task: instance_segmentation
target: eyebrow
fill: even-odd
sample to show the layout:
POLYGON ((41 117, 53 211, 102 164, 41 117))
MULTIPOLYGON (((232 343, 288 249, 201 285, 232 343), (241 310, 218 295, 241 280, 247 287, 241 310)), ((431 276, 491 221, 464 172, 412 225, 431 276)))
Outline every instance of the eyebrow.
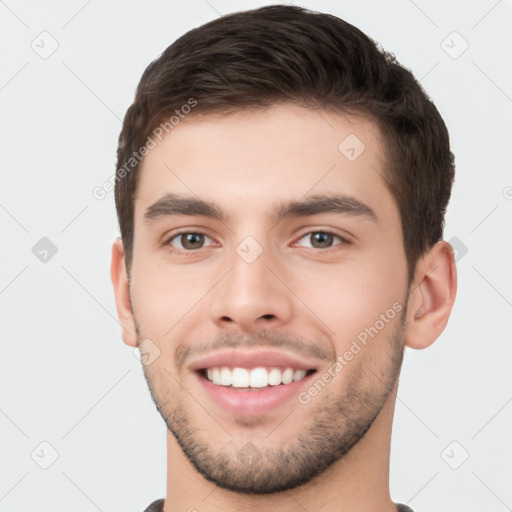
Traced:
MULTIPOLYGON (((360 200, 350 196, 335 194, 316 194, 303 199, 274 203, 271 218, 276 223, 286 218, 293 217, 303 217, 326 213, 335 213, 344 215, 365 217, 377 223, 378 217, 372 208, 360 200)), ((167 194, 146 209, 144 216, 144 222, 149 223, 158 219, 173 216, 203 216, 220 220, 224 222, 228 220, 227 216, 217 204, 194 197, 182 196, 175 194, 167 194)))

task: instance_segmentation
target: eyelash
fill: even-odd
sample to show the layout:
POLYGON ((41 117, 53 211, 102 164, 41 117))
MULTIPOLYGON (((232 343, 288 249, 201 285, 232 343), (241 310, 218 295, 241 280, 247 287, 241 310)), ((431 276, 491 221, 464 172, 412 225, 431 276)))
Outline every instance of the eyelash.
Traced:
MULTIPOLYGON (((318 233, 324 233, 322 234, 332 235, 340 240, 342 242, 324 249, 320 249, 312 247, 304 247, 319 253, 328 251, 339 245, 349 245, 350 241, 346 238, 333 231, 326 229, 316 229, 318 230, 313 230, 302 232, 297 240, 300 240, 306 236, 318 233)), ((170 249, 170 253, 181 253, 188 257, 193 255, 203 248, 189 250, 183 249, 177 249, 170 245, 172 241, 182 235, 191 234, 202 235, 211 239, 206 233, 199 231, 181 231, 174 234, 166 239, 164 246, 170 249)))

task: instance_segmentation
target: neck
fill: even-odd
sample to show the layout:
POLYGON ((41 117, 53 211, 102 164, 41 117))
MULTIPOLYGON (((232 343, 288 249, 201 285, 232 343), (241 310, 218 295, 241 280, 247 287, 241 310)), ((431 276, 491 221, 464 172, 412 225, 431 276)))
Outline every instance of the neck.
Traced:
POLYGON ((167 430, 168 462, 167 489, 164 512, 186 511, 191 512, 260 512, 264 510, 279 510, 279 512, 295 512, 307 510, 318 512, 347 512, 355 510, 359 512, 396 512, 396 507, 390 498, 389 487, 389 469, 391 430, 398 379, 394 390, 390 395, 388 400, 364 437, 345 456, 308 483, 288 491, 269 495, 256 495, 240 494, 220 488, 202 477, 189 462, 172 434, 167 430))

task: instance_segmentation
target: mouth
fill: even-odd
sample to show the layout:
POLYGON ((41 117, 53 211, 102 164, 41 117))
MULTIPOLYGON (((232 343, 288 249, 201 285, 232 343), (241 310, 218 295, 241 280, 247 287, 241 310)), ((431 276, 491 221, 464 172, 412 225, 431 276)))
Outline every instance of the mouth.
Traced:
POLYGON ((197 370, 199 376, 217 386, 244 391, 264 390, 279 386, 287 386, 295 382, 301 381, 316 371, 315 369, 308 369, 289 367, 267 367, 261 366, 250 368, 240 367, 216 366, 214 367, 204 368, 197 370))
POLYGON ((315 366, 316 361, 308 360, 289 353, 264 349, 239 349, 214 353, 190 364, 189 368, 195 376, 201 392, 205 394, 205 403, 211 403, 230 415, 255 417, 264 415, 285 406, 290 407, 294 399, 298 400, 295 407, 303 407, 298 399, 299 393, 309 386, 314 375, 319 369, 321 365, 315 366))
MULTIPOLYGON (((256 349, 252 348, 231 349, 213 353, 192 362, 188 367, 196 378, 201 390, 205 395, 205 403, 212 403, 231 415, 244 416, 260 416, 290 404, 311 381, 313 375, 319 370, 321 362, 314 361, 289 352, 272 350, 261 347, 256 349)), ((301 404, 297 401, 296 407, 301 404)))

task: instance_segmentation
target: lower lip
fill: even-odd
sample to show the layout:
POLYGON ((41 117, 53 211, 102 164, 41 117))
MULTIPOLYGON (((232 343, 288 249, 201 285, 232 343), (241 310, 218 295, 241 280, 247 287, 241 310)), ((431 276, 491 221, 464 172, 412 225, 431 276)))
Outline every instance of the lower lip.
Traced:
POLYGON ((277 386, 270 386, 264 389, 238 389, 214 384, 210 381, 197 373, 196 374, 203 388, 209 395, 220 407, 229 412, 236 415, 255 416, 268 412, 278 407, 297 395, 310 379, 317 372, 314 372, 300 380, 285 385, 281 384, 277 386))

